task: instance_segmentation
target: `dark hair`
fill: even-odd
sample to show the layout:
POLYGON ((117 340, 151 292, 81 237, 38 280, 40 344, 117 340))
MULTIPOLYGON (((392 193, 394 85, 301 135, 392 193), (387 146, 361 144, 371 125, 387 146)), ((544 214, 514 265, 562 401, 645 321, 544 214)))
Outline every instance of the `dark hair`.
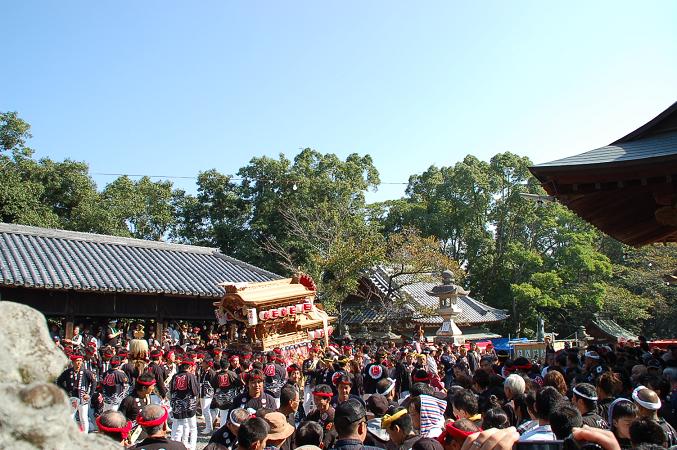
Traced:
POLYGON ((624 398, 611 406, 610 405, 612 424, 614 420, 630 417, 635 418, 638 416, 638 406, 632 401, 625 399, 624 398))
MULTIPOLYGON (((407 413, 406 413, 390 423, 389 427, 391 430, 394 426, 398 426, 402 431, 405 436, 407 436, 412 433, 413 428, 413 424, 411 416, 407 413)), ((388 414, 392 416, 394 414, 400 411, 406 409, 400 406, 391 406, 388 411, 388 414)))
POLYGON ((471 389, 474 382, 472 378, 468 375, 464 374, 462 374, 454 378, 454 384, 458 385, 464 388, 465 389, 471 389))
POLYGON ((509 419, 505 411, 499 407, 488 409, 482 416, 483 419, 482 424, 482 428, 486 430, 487 429, 494 428, 501 429, 508 428, 510 425, 509 419))
POLYGON ((416 441, 412 446, 412 450, 443 450, 443 446, 437 439, 427 438, 421 438, 416 441))
POLYGON ((219 362, 219 366, 221 370, 225 370, 229 369, 230 365, 230 364, 227 358, 222 358, 219 362))
POLYGON ((583 401, 583 403, 588 411, 596 411, 597 407, 597 401, 584 397, 597 397, 595 387, 588 383, 580 383, 574 386, 573 398, 583 401), (578 395, 575 391, 579 392, 583 395, 578 395))
POLYGON ((434 389, 428 384, 420 382, 416 382, 411 386, 410 393, 411 397, 422 395, 431 395, 434 393, 434 389))
POLYGON ((518 395, 513 398, 514 408, 516 416, 516 420, 519 422, 514 425, 518 426, 525 420, 530 420, 529 409, 530 407, 533 408, 533 404, 535 401, 535 397, 533 393, 527 394, 528 395, 522 394, 518 395))
POLYGON ((477 370, 473 376, 473 381, 483 390, 488 387, 490 383, 490 378, 491 376, 487 371, 483 370, 477 370))
POLYGON ((571 352, 567 354, 567 363, 570 362, 574 363, 576 366, 580 366, 580 360, 577 354, 572 352, 571 352))
POLYGON ((643 443, 660 445, 661 446, 665 446, 668 440, 665 432, 662 428, 656 421, 646 418, 638 418, 632 422, 629 428, 629 432, 632 444, 636 446, 643 443))
MULTIPOLYGON (((376 389, 377 393, 381 393, 381 394, 387 390, 391 385, 394 382, 387 378, 383 378, 376 383, 376 389)), ((387 394, 382 394, 385 395, 387 394)))
POLYGON ((135 388, 138 390, 146 387, 148 386, 139 383, 139 381, 145 383, 150 383, 154 381, 155 377, 152 373, 148 372, 143 373, 137 377, 137 380, 135 388))
POLYGON ((466 390, 458 392, 453 396, 452 400, 454 408, 458 410, 463 410, 471 416, 477 414, 479 410, 478 405, 477 397, 472 391, 466 390))
POLYGON ((539 419, 548 420, 550 415, 558 405, 558 404, 564 397, 554 388, 549 386, 543 388, 536 394, 535 409, 535 414, 539 419))
POLYGON ((247 384, 254 379, 262 380, 264 379, 264 375, 262 371, 258 369, 252 369, 246 376, 246 382, 247 384))
POLYGON ((258 418, 265 418, 266 415, 277 411, 274 409, 266 407, 263 407, 256 410, 255 415, 258 418))
POLYGON ((562 440, 569 436, 572 432, 573 427, 582 427, 582 416, 578 409, 568 402, 563 400, 562 399, 549 416, 550 426, 557 439, 562 440))
POLYGON ((323 428, 318 422, 312 421, 307 421, 300 425, 295 434, 294 442, 297 448, 304 445, 314 445, 319 447, 323 440, 323 428))
POLYGON ((297 386, 291 384, 287 384, 282 387, 280 394, 280 406, 286 406, 290 404, 298 396, 300 396, 299 390, 297 386))
POLYGON ((269 432, 270 428, 266 421, 260 417, 255 417, 248 420, 239 427, 237 435, 238 441, 238 446, 247 449, 249 449, 257 442, 265 440, 269 432))

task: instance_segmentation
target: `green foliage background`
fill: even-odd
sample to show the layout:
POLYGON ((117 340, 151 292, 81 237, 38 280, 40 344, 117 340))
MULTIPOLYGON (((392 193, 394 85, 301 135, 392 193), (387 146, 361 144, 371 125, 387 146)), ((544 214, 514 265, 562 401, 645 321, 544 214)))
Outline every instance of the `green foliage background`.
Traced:
POLYGON ((379 174, 370 156, 353 154, 344 159, 307 148, 290 160, 283 153, 277 158, 255 157, 232 177, 212 168, 198 174, 196 195, 175 189, 170 181, 135 180, 122 176, 98 190, 85 162, 35 159, 29 146, 30 126, 14 112, 0 113, 0 221, 216 247, 233 256, 284 275, 303 270, 316 279, 326 305, 337 310, 345 297, 354 292, 364 271, 376 264, 388 264, 409 278, 450 267, 479 301, 511 311, 511 317, 498 332, 533 336, 538 314, 546 319, 546 328, 567 336, 597 313, 612 318, 630 330, 653 336, 674 336, 674 325, 677 321, 677 288, 666 285, 661 276, 676 269, 677 245, 653 245, 638 249, 629 248, 602 234, 557 203, 538 204, 524 199, 520 193, 544 194, 541 187, 528 171, 531 160, 511 153, 498 153, 488 163, 470 155, 451 167, 432 166, 422 174, 412 174, 403 198, 367 205, 364 193, 379 186, 379 174))

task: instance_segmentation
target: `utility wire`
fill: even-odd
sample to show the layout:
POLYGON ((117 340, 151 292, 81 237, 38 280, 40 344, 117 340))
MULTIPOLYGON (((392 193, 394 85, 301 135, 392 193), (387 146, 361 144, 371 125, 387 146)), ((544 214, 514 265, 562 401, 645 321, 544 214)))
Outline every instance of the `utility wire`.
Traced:
MULTIPOLYGON (((117 176, 140 177, 156 178, 171 179, 197 179, 197 176, 162 175, 136 174, 114 173, 110 173, 96 172, 91 175, 100 176, 117 176)), ((408 185, 408 182, 381 182, 380 185, 408 185)), ((246 178, 229 177, 230 181, 244 181, 246 178)), ((301 183, 301 180, 284 180, 285 183, 301 183)), ((261 181, 277 181, 270 179, 261 179, 261 181)))

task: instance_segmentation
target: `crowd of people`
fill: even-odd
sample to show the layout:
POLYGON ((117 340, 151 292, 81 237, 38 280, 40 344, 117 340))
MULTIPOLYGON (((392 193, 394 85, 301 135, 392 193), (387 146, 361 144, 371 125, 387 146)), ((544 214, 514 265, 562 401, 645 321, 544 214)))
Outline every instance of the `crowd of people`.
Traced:
POLYGON ((266 352, 252 352, 246 347, 198 340, 184 345, 166 345, 144 339, 137 333, 131 341, 121 338, 112 322, 102 342, 73 343, 73 339, 60 343, 73 364, 56 380, 72 399, 74 416, 83 432, 94 431, 108 435, 125 447, 139 449, 195 449, 199 433, 211 437, 206 449, 249 450, 385 449, 394 450, 498 450, 550 441, 562 447, 598 446, 605 450, 666 448, 677 445, 677 344, 665 350, 650 349, 647 343, 613 348, 606 346, 573 347, 556 351, 549 345, 543 360, 534 361, 474 345, 437 345, 419 342, 366 342, 320 343, 305 347, 302 360, 279 348, 266 352), (198 415, 205 421, 202 429, 198 429, 198 415))

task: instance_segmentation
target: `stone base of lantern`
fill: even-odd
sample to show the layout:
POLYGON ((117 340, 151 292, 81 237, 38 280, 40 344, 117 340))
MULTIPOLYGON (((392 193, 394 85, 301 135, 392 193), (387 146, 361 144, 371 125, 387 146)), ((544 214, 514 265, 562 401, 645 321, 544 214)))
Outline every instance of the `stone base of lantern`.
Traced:
POLYGON ((459 328, 454 322, 453 319, 449 318, 444 320, 441 327, 437 330, 434 342, 442 344, 456 344, 461 345, 465 343, 465 339, 463 336, 462 332, 459 328))

